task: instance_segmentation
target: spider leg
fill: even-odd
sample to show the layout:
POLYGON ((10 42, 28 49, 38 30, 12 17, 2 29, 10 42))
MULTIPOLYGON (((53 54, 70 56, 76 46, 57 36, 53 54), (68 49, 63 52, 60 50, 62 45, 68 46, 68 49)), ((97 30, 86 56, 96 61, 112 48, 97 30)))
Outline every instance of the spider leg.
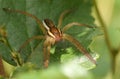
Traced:
POLYGON ((60 28, 62 24, 63 19, 65 16, 67 14, 71 12, 71 10, 64 10, 66 11, 62 12, 59 18, 57 27, 60 28))
POLYGON ((64 26, 62 30, 64 32, 73 26, 85 26, 90 28, 94 28, 93 27, 85 24, 82 24, 77 22, 73 22, 71 23, 70 23, 64 26))
POLYGON ((33 40, 36 39, 44 39, 46 37, 42 36, 34 36, 30 38, 23 43, 20 47, 18 51, 19 52, 29 43, 33 40))
POLYGON ((90 62, 94 62, 92 63, 96 64, 96 62, 92 57, 86 50, 79 42, 80 41, 78 41, 71 36, 67 34, 63 34, 63 39, 65 39, 72 43, 76 48, 80 51, 87 57, 92 61, 90 62))
POLYGON ((20 60, 20 55, 19 54, 23 48, 27 45, 28 45, 28 43, 35 39, 44 39, 44 36, 34 36, 30 38, 23 43, 20 47, 17 52, 19 53, 13 52, 12 54, 13 58, 17 64, 18 66, 22 66, 23 63, 21 59, 20 60))
POLYGON ((43 49, 44 55, 44 67, 47 68, 49 64, 50 52, 51 47, 51 43, 50 43, 46 40, 45 40, 43 49))
POLYGON ((46 32, 43 24, 42 21, 35 16, 27 12, 26 12, 19 10, 14 10, 7 8, 3 8, 4 11, 9 12, 16 12, 22 14, 23 14, 32 18, 35 19, 38 24, 40 28, 43 32, 45 35, 46 32))

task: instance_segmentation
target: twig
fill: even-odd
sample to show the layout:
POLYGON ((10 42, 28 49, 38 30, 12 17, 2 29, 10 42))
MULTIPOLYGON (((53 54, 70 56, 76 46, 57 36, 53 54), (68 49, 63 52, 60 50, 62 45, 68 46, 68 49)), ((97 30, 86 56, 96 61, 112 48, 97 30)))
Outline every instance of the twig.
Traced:
POLYGON ((0 75, 4 77, 6 75, 5 72, 2 60, 1 56, 0 59, 0 75))
POLYGON ((117 50, 113 49, 109 38, 107 29, 106 25, 103 20, 103 18, 102 18, 97 6, 96 0, 93 0, 95 8, 99 22, 101 23, 103 29, 105 41, 107 45, 107 46, 112 58, 112 62, 111 60, 112 64, 111 62, 112 66, 112 72, 114 75, 115 69, 115 62, 116 60, 115 59, 118 52, 117 50))

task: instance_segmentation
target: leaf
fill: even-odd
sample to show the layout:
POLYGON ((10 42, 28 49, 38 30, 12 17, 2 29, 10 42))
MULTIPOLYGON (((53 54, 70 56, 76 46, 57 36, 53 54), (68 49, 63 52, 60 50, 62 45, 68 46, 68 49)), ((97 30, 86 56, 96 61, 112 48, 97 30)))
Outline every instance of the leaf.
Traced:
MULTIPOLYGON (((23 17, 16 14, 17 13, 9 14, 11 13, 6 13, 2 11, 3 14, 5 14, 7 15, 2 17, 6 17, 5 21, 7 21, 5 24, 6 28, 7 36, 8 41, 11 46, 13 50, 18 51, 23 42, 25 42, 26 39, 27 41, 28 37, 27 30, 25 22, 25 16, 23 16, 23 17), (17 18, 14 18, 15 17, 17 18)), ((31 51, 31 49, 29 45, 25 48, 24 52, 21 53, 21 56, 24 61, 26 61, 26 60, 29 55, 31 51)), ((10 5, 6 5, 7 3, 12 5, 10 6, 13 8, 14 8, 16 7, 14 6, 20 2, 21 4, 21 1, 13 3, 13 1, 12 0, 7 2, 5 1, 1 1, 1 11, 2 9, 3 8, 8 6, 10 5), (15 7, 12 7, 13 6, 15 7)), ((23 6, 22 4, 20 8, 25 8, 25 5, 23 1, 23 6)), ((9 57, 6 59, 4 60, 9 60, 7 59, 11 56, 7 56, 9 57)), ((8 53, 10 52, 6 52, 6 54, 8 53)), ((9 63, 13 63, 11 62, 13 61, 9 62, 9 63)))
MULTIPOLYGON (((71 22, 77 22, 87 24, 93 26, 94 26, 93 21, 94 23, 94 19, 91 15, 91 13, 92 1, 88 0, 68 0, 70 1, 64 0, 58 0, 60 1, 54 0, 32 0, 28 0, 24 1, 18 0, 17 1, 11 0, 7 1, 3 0, 1 0, 0 6, 1 4, 1 11, 2 9, 3 8, 7 8, 16 9, 28 12, 36 16, 40 19, 42 20, 46 18, 52 19, 56 26, 57 25, 60 14, 64 11, 69 9, 73 9, 73 11, 64 18, 62 26, 63 27, 67 24, 71 22)), ((1 20, 0 19, 0 23, 6 22, 5 23, 7 31, 8 37, 7 37, 9 41, 11 46, 14 50, 18 50, 21 45, 29 38, 33 36, 39 35, 43 35, 42 31, 39 28, 38 24, 31 18, 18 13, 14 13, 4 12, 2 10, 0 15, 2 19, 3 18, 5 19, 1 20), (3 15, 5 16, 2 16, 3 15), (3 21, 4 20, 6 21, 3 21)), ((42 63, 43 55, 43 50, 41 44, 44 41, 35 41, 37 40, 33 41, 23 49, 21 53, 20 52, 21 56, 25 62, 28 61, 33 62, 35 65, 34 60, 36 63, 37 68, 38 66, 42 63), (33 50, 34 46, 36 50, 34 52, 33 50), (39 44, 40 42, 40 46, 39 44), (38 64, 39 62, 40 64, 38 64)), ((75 26, 70 29, 70 30, 65 33, 68 33, 72 35, 72 36, 82 43, 83 47, 87 48, 85 49, 87 50, 92 40, 92 39, 96 34, 95 29, 92 29, 84 27, 79 27, 75 26)), ((77 50, 70 42, 64 41, 65 42, 61 42, 55 45, 55 48, 54 46, 52 47, 56 49, 55 50, 54 54, 51 54, 50 63, 50 64, 55 63, 61 62, 61 55, 62 55, 68 52, 64 51, 71 46, 72 50, 71 52, 74 51, 74 55, 77 56, 81 56, 80 51, 77 50)), ((6 60, 8 60, 7 57, 6 60)))
POLYGON ((17 64, 14 62, 12 57, 11 54, 10 50, 5 44, 1 43, 0 44, 0 56, 2 56, 2 58, 10 64, 15 65, 17 64))
POLYGON ((120 77, 119 73, 120 75, 119 67, 120 69, 120 63, 119 65, 120 59, 120 9, 119 11, 120 5, 120 1, 119 0, 115 0, 114 4, 113 13, 111 20, 111 22, 109 28, 108 27, 109 38, 112 46, 111 47, 115 50, 117 51, 113 52, 112 56, 113 54, 113 58, 115 55, 114 63, 112 60, 112 66, 116 67, 113 69, 115 69, 114 74, 114 78, 117 79, 120 77))
POLYGON ((120 36, 119 38, 120 32, 120 28, 119 24, 120 18, 120 10, 119 12, 120 5, 119 7, 120 1, 119 0, 115 0, 115 5, 113 11, 112 20, 111 18, 110 28, 109 26, 108 31, 111 43, 112 43, 113 48, 118 49, 119 49, 120 45, 120 36))
POLYGON ((47 68, 49 69, 34 71, 36 70, 32 70, 32 66, 29 64, 30 65, 25 65, 22 67, 16 68, 15 72, 13 73, 14 75, 10 78, 24 79, 24 78, 29 79, 37 79, 35 78, 40 79, 93 79, 93 75, 90 73, 85 69, 80 66, 79 66, 75 64, 74 66, 73 62, 68 62, 70 63, 67 63, 61 66, 54 66, 47 68))
POLYGON ((95 37, 90 45, 90 47, 91 51, 99 53, 100 56, 97 62, 97 66, 93 71, 93 73, 96 79, 98 79, 102 77, 106 76, 106 75, 109 71, 111 67, 111 63, 110 60, 111 62, 109 51, 107 47, 106 43, 104 39, 104 36, 102 35, 98 36, 95 37))

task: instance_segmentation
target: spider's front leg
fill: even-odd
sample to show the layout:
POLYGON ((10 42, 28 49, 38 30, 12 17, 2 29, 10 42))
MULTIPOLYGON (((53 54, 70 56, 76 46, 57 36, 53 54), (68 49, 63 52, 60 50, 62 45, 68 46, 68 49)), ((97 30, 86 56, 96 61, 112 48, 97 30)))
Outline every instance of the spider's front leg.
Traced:
POLYGON ((46 41, 44 44, 43 50, 44 54, 44 58, 43 63, 44 61, 44 67, 47 68, 49 63, 50 50, 51 46, 52 45, 47 45, 46 41))
POLYGON ((9 12, 14 12, 22 14, 30 17, 34 19, 38 24, 40 28, 43 32, 45 35, 46 32, 44 28, 43 24, 41 20, 35 16, 27 12, 19 10, 15 10, 8 8, 3 8, 4 11, 9 12))
POLYGON ((44 57, 43 63, 44 61, 44 67, 47 68, 49 64, 50 53, 51 45, 53 45, 55 42, 54 38, 51 37, 47 35, 46 38, 46 40, 45 40, 43 48, 44 55, 43 59, 44 57))

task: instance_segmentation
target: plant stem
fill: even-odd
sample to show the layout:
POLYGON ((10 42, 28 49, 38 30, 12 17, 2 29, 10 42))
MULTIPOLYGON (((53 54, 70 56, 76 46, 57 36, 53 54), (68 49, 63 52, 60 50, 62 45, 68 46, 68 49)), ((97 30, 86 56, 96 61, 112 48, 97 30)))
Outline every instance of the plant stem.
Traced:
POLYGON ((117 60, 115 60, 117 53, 117 51, 113 49, 110 41, 107 29, 106 25, 103 20, 103 18, 102 18, 97 6, 96 0, 93 0, 95 8, 95 9, 98 19, 102 26, 104 34, 105 41, 107 45, 109 51, 112 58, 111 65, 112 63, 112 71, 113 75, 115 71, 115 61, 117 60))
POLYGON ((4 77, 6 75, 5 72, 2 60, 1 56, 0 59, 0 75, 4 77))

